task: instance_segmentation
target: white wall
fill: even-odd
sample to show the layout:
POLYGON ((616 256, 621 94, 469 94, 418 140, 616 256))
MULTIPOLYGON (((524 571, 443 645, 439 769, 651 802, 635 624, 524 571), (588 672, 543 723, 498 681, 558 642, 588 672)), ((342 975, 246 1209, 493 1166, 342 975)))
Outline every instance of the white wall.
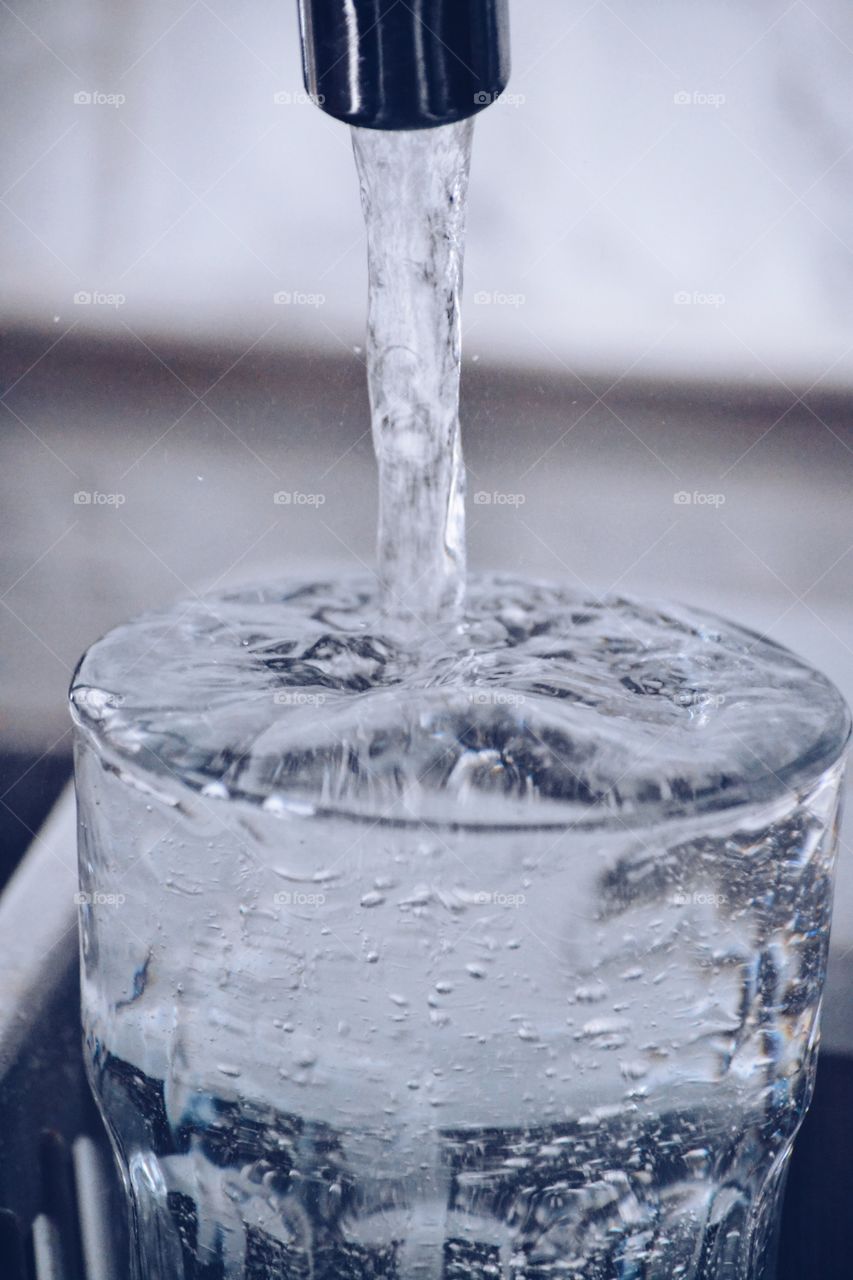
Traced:
MULTIPOLYGON (((473 184, 466 317, 469 353, 606 370, 747 376, 769 383, 853 383, 853 227, 849 224, 853 185, 853 10, 842 0, 630 4, 629 0, 515 0, 513 95, 524 100, 493 107, 480 119, 473 184), (524 296, 521 305, 477 305, 476 294, 524 296)), ((69 324, 145 332, 333 347, 359 342, 363 326, 364 252, 355 179, 346 130, 308 104, 276 105, 274 95, 301 91, 294 4, 81 0, 65 5, 15 0, 15 15, 4 6, 0 226, 1 318, 63 329, 69 324), (322 308, 274 306, 277 289, 325 295, 322 308), (123 294, 123 307, 74 305, 78 290, 123 294), (125 96, 122 105, 74 104, 79 92, 125 96)))

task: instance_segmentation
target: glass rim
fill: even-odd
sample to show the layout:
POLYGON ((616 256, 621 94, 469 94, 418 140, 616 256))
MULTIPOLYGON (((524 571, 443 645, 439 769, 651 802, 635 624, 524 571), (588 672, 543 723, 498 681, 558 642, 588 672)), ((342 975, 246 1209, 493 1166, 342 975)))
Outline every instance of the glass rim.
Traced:
MULTIPOLYGON (((105 721, 91 714, 74 695, 99 687, 81 679, 91 658, 107 641, 127 627, 166 615, 163 609, 153 609, 116 626, 90 644, 77 663, 70 683, 69 700, 75 735, 89 735, 99 751, 150 782, 159 777, 182 793, 221 803, 238 802, 270 816, 318 821, 339 821, 390 829, 485 833, 547 833, 620 829, 628 832, 661 825, 698 820, 741 809, 776 803, 815 785, 834 767, 843 766, 853 733, 851 710, 835 683, 805 659, 770 637, 699 606, 651 598, 613 597, 644 609, 683 610, 689 617, 755 640, 783 655, 816 680, 828 696, 823 715, 789 758, 772 766, 751 751, 762 767, 728 784, 725 777, 705 779, 703 785, 686 798, 635 798, 620 806, 606 804, 625 775, 603 788, 602 797, 585 804, 572 799, 506 800, 503 795, 480 792, 478 812, 466 816, 458 799, 453 798, 457 813, 435 813, 442 794, 437 787, 424 793, 425 806, 419 813, 400 812, 400 802, 326 803, 309 787, 245 789, 228 780, 226 772, 217 776, 178 771, 152 745, 132 750, 109 736, 105 721), (205 796, 205 787, 220 782, 227 794, 205 796), (492 802, 505 811, 490 819, 482 810, 492 802), (531 815, 534 802, 542 811, 535 818, 531 815)), ((242 599, 259 593, 327 586, 324 582, 295 578, 274 582, 248 583, 221 593, 221 599, 242 599)), ((575 590, 567 585, 497 573, 476 575, 482 584, 532 585, 570 596, 575 590)), ((400 691, 405 700, 437 690, 428 688, 400 691)), ((356 588, 363 586, 362 575, 351 575, 343 581, 356 588)), ((599 605, 610 597, 597 597, 599 605)), ((460 694, 472 692, 460 686, 460 694)))
POLYGON ((158 767, 147 766, 144 754, 121 750, 81 715, 72 698, 70 702, 76 748, 88 738, 102 757, 110 755, 121 770, 135 772, 157 794, 162 794, 157 781, 211 805, 244 804, 272 819, 314 822, 342 822, 372 828, 457 834, 552 834, 620 829, 627 835, 650 828, 712 818, 717 815, 781 802, 786 795, 801 797, 804 791, 819 783, 833 768, 844 769, 853 731, 853 718, 847 704, 839 694, 839 719, 813 742, 808 751, 778 770, 732 788, 714 790, 688 801, 649 803, 623 810, 609 809, 593 804, 574 814, 555 815, 536 821, 515 814, 491 821, 481 818, 435 816, 431 813, 402 815, 374 808, 318 803, 305 791, 272 790, 262 801, 257 794, 223 783, 227 796, 205 795, 204 786, 223 781, 213 777, 194 783, 168 767, 149 747, 145 750, 158 767))

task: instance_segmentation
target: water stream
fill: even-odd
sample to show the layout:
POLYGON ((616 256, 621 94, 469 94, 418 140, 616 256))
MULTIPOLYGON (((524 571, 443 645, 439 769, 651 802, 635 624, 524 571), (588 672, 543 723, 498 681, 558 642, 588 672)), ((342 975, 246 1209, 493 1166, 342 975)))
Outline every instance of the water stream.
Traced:
POLYGON ((473 135, 473 120, 435 130, 396 132, 354 129, 353 137, 368 235, 369 271, 368 369, 374 443, 380 478, 378 560, 385 610, 391 614, 417 616, 427 623, 455 613, 463 602, 465 581, 465 486, 459 422, 461 347, 460 307, 467 193, 473 135))

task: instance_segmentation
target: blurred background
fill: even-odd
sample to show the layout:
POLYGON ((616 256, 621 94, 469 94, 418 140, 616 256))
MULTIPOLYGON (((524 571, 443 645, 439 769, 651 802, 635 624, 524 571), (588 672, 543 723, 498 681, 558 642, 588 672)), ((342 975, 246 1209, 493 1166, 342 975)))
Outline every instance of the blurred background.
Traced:
MULTIPOLYGON (((613 0, 515 0, 513 77, 507 96, 477 119, 465 300, 464 433, 469 472, 472 562, 572 580, 593 590, 667 595, 728 613, 796 648, 853 695, 852 551, 853 405, 853 11, 839 0, 693 6, 613 0)), ((132 612, 264 572, 308 574, 372 563, 376 490, 364 372, 365 243, 348 131, 305 100, 294 4, 16 0, 0 5, 3 41, 0 231, 2 390, 0 397, 0 744, 9 763, 0 813, 20 836, 27 824, 16 790, 21 769, 64 773, 70 745, 64 694, 77 656, 103 631, 132 612)), ((843 873, 839 947, 853 948, 853 870, 843 873)))

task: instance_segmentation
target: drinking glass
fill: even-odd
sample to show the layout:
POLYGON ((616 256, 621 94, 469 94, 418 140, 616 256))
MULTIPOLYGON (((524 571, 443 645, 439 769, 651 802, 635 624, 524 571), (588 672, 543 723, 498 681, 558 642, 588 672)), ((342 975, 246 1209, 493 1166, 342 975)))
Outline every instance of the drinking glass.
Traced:
POLYGON ((329 585, 251 590, 154 614, 111 633, 85 656, 72 687, 80 832, 82 984, 87 1064, 128 1198, 135 1280, 465 1280, 618 1280, 752 1280, 769 1273, 789 1151, 813 1089, 848 712, 829 682, 769 642, 695 612, 580 599, 556 590, 530 607, 527 585, 491 583, 478 589, 451 674, 437 637, 429 678, 412 679, 411 647, 379 634, 370 589, 329 585), (544 633, 532 621, 543 612, 559 619, 544 633))

